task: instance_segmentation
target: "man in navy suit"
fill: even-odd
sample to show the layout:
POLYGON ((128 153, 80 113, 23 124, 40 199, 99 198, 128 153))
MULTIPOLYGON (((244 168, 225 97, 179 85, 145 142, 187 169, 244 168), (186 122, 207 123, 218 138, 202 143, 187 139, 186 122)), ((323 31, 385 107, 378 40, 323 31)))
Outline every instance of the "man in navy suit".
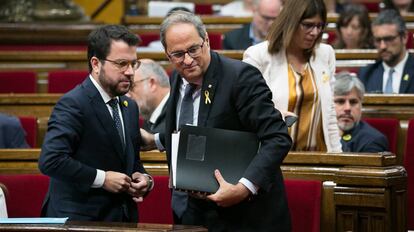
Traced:
MULTIPOLYGON (((217 192, 204 198, 198 195, 177 194, 177 191, 173 191, 172 206, 177 219, 183 224, 206 226, 211 231, 290 231, 290 218, 285 194, 283 178, 280 167, 291 146, 291 139, 281 115, 274 107, 272 100, 272 94, 259 70, 249 64, 236 60, 230 59, 210 50, 209 39, 204 25, 199 17, 187 12, 175 12, 165 19, 161 25, 161 38, 166 54, 176 71, 171 78, 171 90, 167 108, 166 123, 166 131, 164 135, 158 134, 154 135, 157 145, 165 145, 168 161, 171 161, 172 133, 178 129, 184 116, 193 125, 204 127, 243 131, 248 131, 256 134, 261 144, 256 156, 252 161, 237 184, 229 184, 222 176, 219 169, 214 174, 220 186, 217 192), (194 108, 185 114, 183 108, 194 108)), ((146 133, 144 138, 147 144, 154 138, 146 133)))
POLYGON ((366 91, 369 93, 386 93, 390 94, 395 93, 414 93, 414 58, 408 52, 406 48, 407 36, 406 26, 404 20, 397 11, 389 9, 391 10, 385 10, 379 13, 372 23, 372 30, 374 38, 374 42, 381 59, 375 63, 361 69, 359 73, 359 77, 365 86, 366 91))
POLYGON ((261 42, 265 39, 268 32, 273 21, 279 14, 282 7, 282 0, 253 0, 253 15, 252 22, 248 24, 244 24, 242 28, 236 29, 226 33, 223 40, 223 49, 230 50, 244 50, 253 45, 261 42))
POLYGON ((140 114, 144 120, 142 128, 153 133, 164 133, 165 129, 166 101, 168 100, 170 88, 168 75, 160 65, 154 61, 149 59, 141 59, 141 63, 140 67, 135 73, 133 85, 128 94, 136 101, 139 107, 140 114))
POLYGON ((29 146, 26 141, 25 138, 25 132, 18 118, 16 117, 0 113, 0 148, 28 148, 29 146))
POLYGON ((334 102, 338 121, 338 125, 342 135, 341 139, 342 149, 345 152, 380 152, 389 151, 387 138, 380 132, 365 122, 361 121, 361 116, 362 102, 365 91, 364 86, 356 76, 348 73, 341 73, 337 75, 334 84, 334 102))
POLYGON ((129 90, 134 73, 140 64, 136 56, 137 36, 127 30, 125 26, 113 25, 106 25, 91 32, 88 38, 88 62, 90 74, 83 83, 64 95, 57 103, 48 122, 48 128, 42 148, 39 160, 39 168, 41 172, 51 177, 48 191, 42 209, 42 216, 51 217, 69 217, 69 220, 84 221, 120 221, 138 222, 137 202, 143 201, 143 197, 152 187, 152 177, 146 174, 139 156, 139 149, 140 137, 138 122, 138 107, 134 101, 124 96, 129 90))

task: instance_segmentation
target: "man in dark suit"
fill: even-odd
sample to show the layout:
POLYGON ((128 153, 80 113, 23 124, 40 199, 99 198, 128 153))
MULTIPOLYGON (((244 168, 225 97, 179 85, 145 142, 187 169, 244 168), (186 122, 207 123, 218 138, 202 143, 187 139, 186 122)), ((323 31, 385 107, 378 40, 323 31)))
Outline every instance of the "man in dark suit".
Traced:
POLYGON ((338 126, 342 135, 341 139, 342 149, 345 152, 380 152, 389 151, 387 138, 380 132, 365 122, 361 121, 362 109, 362 102, 365 91, 364 86, 360 80, 354 75, 347 73, 341 73, 337 75, 334 84, 334 100, 338 123, 338 126))
POLYGON ((407 38, 407 32, 404 20, 396 10, 384 10, 378 14, 378 16, 372 21, 372 30, 374 38, 374 42, 381 59, 375 63, 361 69, 359 73, 359 77, 365 86, 366 91, 369 93, 414 93, 414 57, 408 53, 406 48, 407 38))
MULTIPOLYGON (((184 118, 189 118, 190 124, 206 127, 252 132, 258 135, 261 145, 256 156, 251 162, 240 181, 235 185, 228 183, 217 169, 214 174, 220 186, 217 192, 204 198, 197 195, 178 194, 173 191, 172 206, 175 214, 182 224, 201 225, 208 227, 209 231, 290 231, 290 220, 280 165, 290 149, 291 141, 285 124, 279 111, 274 108, 270 91, 259 70, 250 65, 237 60, 230 59, 210 50, 209 40, 204 26, 199 17, 187 12, 176 12, 164 20, 161 26, 161 38, 165 51, 176 71, 171 78, 171 91, 167 110, 165 135, 159 134, 154 135, 157 144, 165 145, 168 160, 171 160, 172 138, 172 133, 178 129, 184 118), (193 109, 184 114, 184 105, 188 108, 188 98, 193 109)), ((145 134, 144 138, 147 144, 151 142, 152 136, 145 134)))
POLYGON ((25 132, 18 118, 16 117, 0 113, 0 148, 28 148, 29 146, 26 141, 25 138, 25 132))
POLYGON ((135 73, 133 85, 129 92, 129 96, 136 101, 139 107, 140 114, 144 120, 143 129, 144 129, 153 133, 163 133, 165 130, 165 123, 166 105, 169 95, 170 88, 168 75, 160 65, 152 60, 148 59, 141 59, 141 64, 139 69, 135 73))
POLYGON ((244 50, 253 45, 262 42, 265 38, 269 30, 271 25, 274 20, 279 14, 282 7, 282 3, 281 0, 255 0, 253 7, 253 13, 252 22, 248 24, 244 24, 242 28, 236 29, 226 33, 223 40, 223 49, 232 50, 244 50))
POLYGON ((140 136, 138 122, 138 108, 135 102, 123 95, 128 92, 134 73, 141 63, 137 60, 136 53, 137 36, 127 30, 125 26, 111 25, 106 25, 91 32, 88 38, 88 62, 90 74, 83 83, 64 95, 57 103, 50 118, 47 131, 39 160, 39 168, 41 172, 51 177, 49 189, 42 208, 42 216, 51 217, 69 217, 69 220, 84 221, 123 221, 138 222, 137 204, 152 187, 152 177, 146 174, 139 157, 140 136))

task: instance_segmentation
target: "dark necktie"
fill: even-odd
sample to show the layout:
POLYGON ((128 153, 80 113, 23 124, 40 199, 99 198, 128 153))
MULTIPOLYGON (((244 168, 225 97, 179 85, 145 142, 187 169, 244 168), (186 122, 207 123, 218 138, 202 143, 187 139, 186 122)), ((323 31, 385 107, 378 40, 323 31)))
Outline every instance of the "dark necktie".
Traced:
POLYGON ((196 87, 196 85, 191 84, 187 84, 185 91, 184 96, 182 100, 180 112, 179 121, 179 128, 183 125, 189 124, 193 124, 193 98, 192 96, 196 87))
POLYGON ((115 123, 117 130, 121 140, 123 147, 125 146, 125 143, 123 134, 122 125, 117 105, 118 105, 118 98, 117 100, 116 98, 111 100, 107 103, 111 106, 113 115, 113 119, 115 123))

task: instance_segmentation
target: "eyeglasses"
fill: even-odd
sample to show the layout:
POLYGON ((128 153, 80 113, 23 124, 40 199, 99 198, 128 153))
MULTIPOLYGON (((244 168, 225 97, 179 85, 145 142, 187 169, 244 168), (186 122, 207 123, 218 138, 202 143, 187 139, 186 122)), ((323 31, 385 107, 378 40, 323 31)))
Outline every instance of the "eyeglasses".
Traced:
POLYGON ((326 24, 327 23, 315 23, 305 22, 301 22, 300 24, 302 29, 307 33, 313 31, 314 28, 317 28, 318 33, 322 31, 325 28, 326 24))
POLYGON ((268 22, 273 21, 277 18, 275 17, 273 17, 264 15, 259 12, 258 11, 258 15, 265 21, 270 21, 268 22))
POLYGON ((394 35, 396 36, 391 36, 379 37, 375 37, 374 39, 374 43, 378 45, 381 44, 381 40, 382 41, 387 44, 391 43, 392 42, 398 37, 401 35, 394 35))
POLYGON ((116 60, 103 59, 103 60, 108 61, 115 65, 119 70, 119 71, 124 72, 127 70, 130 65, 134 69, 132 70, 137 70, 139 67, 141 63, 139 60, 135 60, 129 61, 131 60, 126 60, 122 59, 116 60))
POLYGON ((144 78, 139 80, 137 80, 133 82, 132 83, 131 89, 135 88, 137 85, 137 84, 147 80, 151 78, 149 77, 144 78))
POLYGON ((170 54, 167 53, 168 57, 173 61, 171 62, 178 63, 183 62, 185 58, 185 54, 188 54, 192 59, 196 58, 201 55, 202 51, 202 48, 204 44, 205 40, 202 41, 201 45, 195 45, 191 47, 185 51, 180 51, 174 52, 170 54))

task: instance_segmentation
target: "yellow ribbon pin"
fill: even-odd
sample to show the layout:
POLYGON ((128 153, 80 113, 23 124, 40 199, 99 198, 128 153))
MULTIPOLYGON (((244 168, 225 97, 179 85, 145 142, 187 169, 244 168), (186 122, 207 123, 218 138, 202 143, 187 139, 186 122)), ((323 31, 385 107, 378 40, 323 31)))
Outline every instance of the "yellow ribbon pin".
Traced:
POLYGON ((345 141, 350 141, 352 138, 353 137, 349 134, 346 134, 341 138, 345 141))
POLYGON ((329 76, 325 73, 323 73, 322 79, 325 84, 327 81, 329 81, 329 76))
POLYGON ((409 79, 409 75, 407 74, 405 74, 403 78, 404 81, 408 81, 409 79))
POLYGON ((205 104, 211 104, 211 101, 209 97, 209 91, 207 90, 206 89, 204 93, 205 99, 205 104))
POLYGON ((125 99, 123 102, 123 105, 126 107, 128 107, 128 103, 125 99))

